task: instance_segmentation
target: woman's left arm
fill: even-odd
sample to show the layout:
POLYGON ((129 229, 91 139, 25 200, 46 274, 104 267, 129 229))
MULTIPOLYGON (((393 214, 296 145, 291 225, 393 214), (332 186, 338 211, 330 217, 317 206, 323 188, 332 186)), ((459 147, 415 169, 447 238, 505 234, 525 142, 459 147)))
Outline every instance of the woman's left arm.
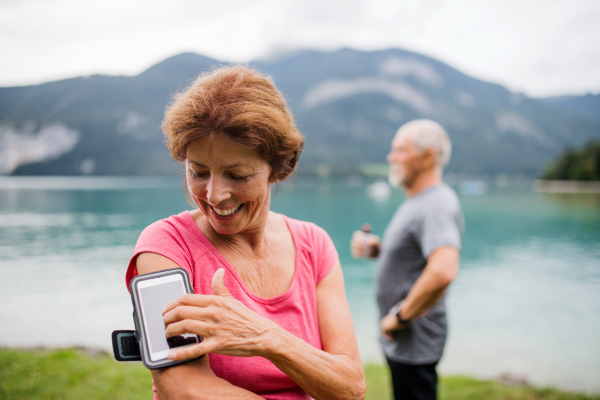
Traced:
POLYGON ((319 325, 323 351, 317 349, 286 331, 282 329, 283 333, 279 335, 273 344, 272 355, 267 358, 315 399, 364 399, 366 388, 363 370, 358 350, 354 328, 348 303, 346 298, 342 270, 339 260, 332 271, 317 285, 317 305, 319 325))
POLYGON ((274 323, 258 315, 230 296, 223 284, 223 270, 216 271, 213 281, 215 296, 187 295, 171 303, 165 311, 165 322, 167 326, 167 337, 185 333, 196 333, 206 337, 202 343, 172 352, 169 357, 173 359, 184 359, 211 352, 239 356, 261 356, 269 360, 315 399, 364 399, 366 387, 352 320, 346 297, 341 266, 338 260, 333 269, 316 287, 318 319, 323 350, 319 350, 274 323))

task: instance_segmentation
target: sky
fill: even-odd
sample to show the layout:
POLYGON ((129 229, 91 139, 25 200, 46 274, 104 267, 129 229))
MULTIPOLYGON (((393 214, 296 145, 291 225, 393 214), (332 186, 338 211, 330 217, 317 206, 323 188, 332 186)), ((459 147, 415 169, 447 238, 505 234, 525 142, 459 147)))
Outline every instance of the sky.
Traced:
POLYGON ((346 47, 367 51, 394 48, 410 50, 435 58, 473 77, 501 84, 513 91, 536 97, 572 94, 600 93, 600 0, 252 0, 193 1, 189 0, 0 0, 0 87, 20 86, 91 74, 135 75, 170 56, 190 51, 226 62, 245 62, 272 57, 303 49, 334 50, 346 47))

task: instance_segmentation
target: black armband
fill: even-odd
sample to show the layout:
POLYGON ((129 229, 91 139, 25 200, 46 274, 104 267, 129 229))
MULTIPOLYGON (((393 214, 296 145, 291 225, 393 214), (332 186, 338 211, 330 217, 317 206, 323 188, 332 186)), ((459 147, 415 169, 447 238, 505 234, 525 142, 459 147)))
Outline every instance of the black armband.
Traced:
POLYGON ((112 341, 114 357, 118 361, 142 361, 142 359, 136 331, 126 330, 118 330, 112 332, 112 341))

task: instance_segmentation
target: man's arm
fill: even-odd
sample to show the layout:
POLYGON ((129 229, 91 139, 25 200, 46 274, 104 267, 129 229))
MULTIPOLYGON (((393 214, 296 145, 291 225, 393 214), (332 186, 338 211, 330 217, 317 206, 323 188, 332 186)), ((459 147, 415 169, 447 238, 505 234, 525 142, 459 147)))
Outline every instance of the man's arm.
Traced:
MULTIPOLYGON (((447 288, 458 274, 460 253, 456 248, 449 246, 444 246, 435 250, 430 256, 427 264, 422 273, 413 286, 405 299, 402 307, 399 312, 400 316, 402 320, 413 320, 426 314, 443 296, 447 288)), ((391 332, 407 327, 400 324, 396 315, 386 315, 381 322, 381 328, 383 333, 391 337, 391 332)))

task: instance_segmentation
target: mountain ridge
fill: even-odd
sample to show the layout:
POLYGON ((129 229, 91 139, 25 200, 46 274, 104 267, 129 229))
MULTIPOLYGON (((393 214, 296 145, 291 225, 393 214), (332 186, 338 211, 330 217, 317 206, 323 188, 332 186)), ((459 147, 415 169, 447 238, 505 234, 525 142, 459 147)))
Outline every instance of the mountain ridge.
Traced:
MULTIPOLYGON (((433 118, 446 127, 453 141, 453 156, 447 171, 469 175, 522 174, 536 177, 564 147, 582 145, 590 139, 600 137, 600 122, 549 102, 512 92, 500 85, 475 79, 433 58, 401 49, 390 49, 371 52, 341 49, 333 52, 310 50, 291 54, 272 60, 259 60, 248 64, 271 76, 286 98, 306 139, 306 146, 301 162, 302 170, 310 174, 326 163, 337 173, 359 173, 361 164, 384 162, 391 139, 401 124, 415 118, 433 118)), ((92 75, 30 86, 0 88, 0 157, 13 159, 14 168, 0 166, 0 174, 34 175, 43 174, 147 175, 175 173, 181 169, 170 158, 163 143, 160 125, 166 105, 172 101, 173 95, 188 86, 199 73, 219 65, 231 64, 193 53, 183 53, 165 59, 135 76, 92 75), (54 151, 44 152, 44 143, 72 138, 76 131, 77 141, 73 146, 55 146, 54 151), (43 130, 52 124, 54 130, 43 130), (66 149, 60 155, 57 148, 66 149)))

